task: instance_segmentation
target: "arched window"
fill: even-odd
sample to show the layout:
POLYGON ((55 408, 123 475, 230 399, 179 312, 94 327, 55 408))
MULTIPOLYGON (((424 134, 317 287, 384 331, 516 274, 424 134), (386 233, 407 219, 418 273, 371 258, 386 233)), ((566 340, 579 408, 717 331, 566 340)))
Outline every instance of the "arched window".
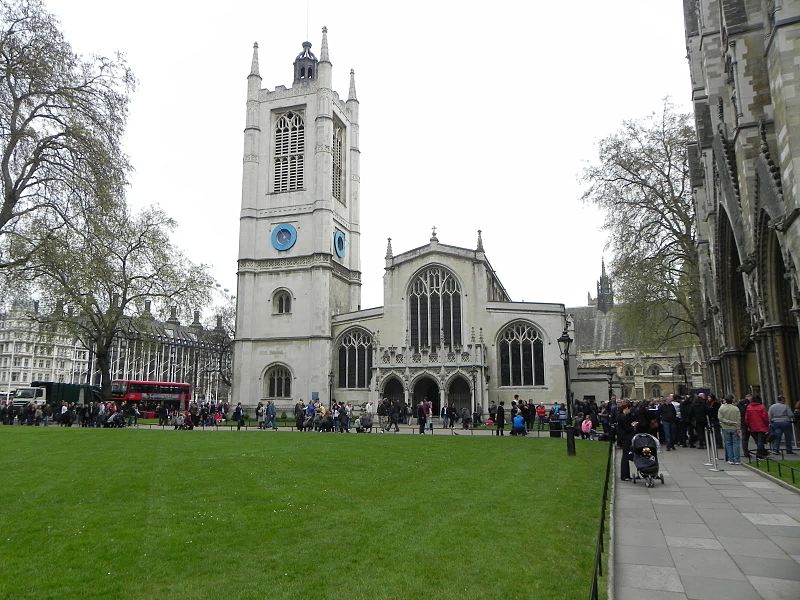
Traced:
POLYGON ((371 379, 372 357, 372 335, 362 330, 353 330, 343 335, 339 344, 338 359, 338 388, 368 388, 371 379))
POLYGON ((660 386, 658 385, 653 385, 651 389, 651 395, 654 399, 655 398, 662 396, 662 391, 660 386))
POLYGON ((647 373, 651 376, 659 376, 661 371, 660 366, 656 364, 649 366, 647 373))
POLYGON ((686 373, 685 368, 683 364, 680 364, 675 366, 674 370, 674 374, 683 376, 686 373))
POLYGON ((267 390, 266 398, 287 398, 291 397, 291 385, 292 377, 290 371, 284 366, 277 365, 269 369, 266 375, 265 379, 267 390))
POLYGON ((285 290, 278 290, 273 297, 273 314, 287 314, 291 313, 291 307, 292 301, 290 293, 285 290))
POLYGON ((507 327, 501 334, 498 342, 500 354, 500 370, 501 386, 523 386, 544 385, 543 341, 538 330, 528 323, 514 323, 507 327))
POLYGON ((288 111, 278 118, 275 129, 274 168, 274 192, 281 192, 303 189, 304 147, 305 143, 304 134, 304 119, 302 113, 294 111, 288 111))
POLYGON ((343 150, 344 128, 337 124, 334 129, 332 146, 333 154, 332 192, 334 198, 343 203, 343 150))
POLYGON ((634 370, 632 366, 628 365, 624 367, 623 371, 623 375, 626 377, 633 377, 634 375, 634 370))
POLYGON ((441 267, 431 267, 414 276, 409 286, 408 294, 409 300, 409 326, 411 337, 411 346, 416 348, 429 346, 433 351, 440 346, 461 346, 461 294, 460 285, 452 273, 441 267))

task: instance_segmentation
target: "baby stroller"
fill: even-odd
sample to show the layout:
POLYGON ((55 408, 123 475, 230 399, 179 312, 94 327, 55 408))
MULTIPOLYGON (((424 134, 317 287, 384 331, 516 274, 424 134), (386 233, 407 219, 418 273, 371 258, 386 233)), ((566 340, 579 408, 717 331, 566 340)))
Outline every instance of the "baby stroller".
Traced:
POLYGON ((633 475, 633 484, 640 478, 645 481, 646 487, 650 488, 655 486, 655 480, 660 479, 661 483, 664 484, 664 475, 659 473, 658 452, 659 444, 658 440, 650 434, 638 434, 633 437, 631 448, 631 456, 637 472, 633 475))

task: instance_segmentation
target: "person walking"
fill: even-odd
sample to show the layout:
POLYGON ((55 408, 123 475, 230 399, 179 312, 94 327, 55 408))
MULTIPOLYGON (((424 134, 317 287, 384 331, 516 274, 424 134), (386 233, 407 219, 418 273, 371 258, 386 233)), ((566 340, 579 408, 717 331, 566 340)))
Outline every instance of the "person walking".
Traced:
POLYGON ((419 428, 419 434, 425 434, 426 414, 426 406, 424 401, 420 401, 417 407, 417 416, 419 428))
POLYGON ((772 450, 774 454, 779 454, 781 440, 785 438, 786 454, 795 454, 793 450, 793 443, 792 426, 793 416, 792 412, 786 404, 786 400, 784 396, 778 396, 776 403, 771 406, 768 411, 769 422, 773 433, 772 450))
POLYGON ((631 481, 630 466, 630 455, 633 436, 639 423, 628 401, 623 401, 621 409, 618 413, 617 426, 617 432, 622 447, 620 469, 620 479, 623 481, 631 481))
POLYGON ((241 428, 244 423, 244 412, 242 407, 241 402, 238 402, 236 407, 234 411, 234 419, 237 423, 237 431, 241 429, 241 428))
POLYGON ((729 464, 736 465, 741 464, 740 460, 741 442, 741 414, 737 406, 733 404, 734 397, 730 394, 725 397, 725 403, 719 407, 718 416, 725 449, 726 459, 729 464))
POLYGON ((756 439, 757 449, 757 457, 762 458, 768 457, 768 453, 765 448, 765 438, 769 428, 769 417, 766 409, 765 409, 759 396, 753 396, 751 401, 746 408, 744 420, 751 435, 756 439))

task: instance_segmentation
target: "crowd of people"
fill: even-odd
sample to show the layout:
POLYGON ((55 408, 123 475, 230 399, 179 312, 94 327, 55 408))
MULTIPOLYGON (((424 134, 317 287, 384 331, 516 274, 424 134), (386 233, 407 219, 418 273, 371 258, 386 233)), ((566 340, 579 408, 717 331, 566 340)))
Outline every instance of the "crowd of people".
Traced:
POLYGON ((74 403, 64 402, 55 407, 49 403, 44 403, 32 401, 25 404, 14 404, 11 400, 4 402, 0 402, 0 423, 7 425, 49 426, 54 425, 65 427, 119 427, 136 425, 140 416, 139 408, 132 404, 126 404, 120 405, 115 402, 106 402, 74 403))
POLYGON ((638 433, 648 433, 659 439, 661 445, 667 452, 681 448, 707 449, 709 441, 717 449, 724 450, 726 462, 739 465, 742 457, 750 457, 753 453, 761 458, 780 453, 781 442, 784 444, 786 454, 794 454, 793 424, 800 424, 800 400, 791 408, 782 395, 767 409, 759 396, 749 394, 739 401, 730 395, 721 400, 713 393, 682 396, 671 394, 664 398, 636 401, 612 399, 600 412, 605 412, 604 430, 609 431, 609 437, 616 440, 622 448, 621 480, 630 480, 629 452, 633 436, 638 433))

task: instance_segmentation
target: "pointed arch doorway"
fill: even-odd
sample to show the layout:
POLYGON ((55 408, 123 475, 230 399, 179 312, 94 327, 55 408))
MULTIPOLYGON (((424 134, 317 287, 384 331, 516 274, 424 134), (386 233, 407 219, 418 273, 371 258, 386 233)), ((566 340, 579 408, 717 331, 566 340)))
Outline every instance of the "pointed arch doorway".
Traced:
POLYGON ((437 382, 430 376, 423 376, 414 384, 413 393, 413 401, 412 412, 416 410, 417 405, 423 400, 430 400, 432 403, 432 411, 433 415, 438 416, 441 408, 439 386, 437 382))
POLYGON ((468 382, 463 376, 457 376, 452 379, 448 388, 447 399, 449 405, 454 405, 460 416, 462 408, 467 408, 469 413, 472 414, 472 399, 470 387, 468 382))

